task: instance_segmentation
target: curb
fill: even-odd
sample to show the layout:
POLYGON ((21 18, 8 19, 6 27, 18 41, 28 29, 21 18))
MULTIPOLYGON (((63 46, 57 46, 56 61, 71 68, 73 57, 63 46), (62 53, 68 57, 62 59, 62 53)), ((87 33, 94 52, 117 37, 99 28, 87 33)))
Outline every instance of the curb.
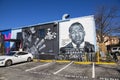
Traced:
MULTIPOLYGON (((34 62, 51 62, 64 63, 70 63, 72 61, 68 60, 45 60, 33 59, 34 62)), ((108 65, 117 65, 117 63, 113 62, 95 62, 95 64, 99 64, 108 65)), ((92 64, 94 62, 81 62, 75 61, 74 64, 92 64)))
POLYGON ((75 61, 74 64, 92 64, 92 62, 79 62, 75 61))
POLYGON ((110 65, 117 65, 117 63, 113 62, 95 62, 95 64, 99 64, 110 65))
POLYGON ((64 63, 68 63, 72 61, 67 60, 43 60, 33 59, 34 62, 53 62, 64 63))
POLYGON ((62 63, 68 63, 72 61, 67 60, 55 60, 55 62, 62 63))
POLYGON ((34 62, 53 62, 55 60, 45 60, 33 59, 34 62))

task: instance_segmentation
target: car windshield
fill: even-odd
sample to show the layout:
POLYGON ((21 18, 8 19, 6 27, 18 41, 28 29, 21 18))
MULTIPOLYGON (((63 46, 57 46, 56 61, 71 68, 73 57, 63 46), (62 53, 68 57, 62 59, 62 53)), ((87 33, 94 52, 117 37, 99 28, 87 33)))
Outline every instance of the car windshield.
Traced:
POLYGON ((12 56, 17 52, 10 52, 7 54, 5 55, 12 56))

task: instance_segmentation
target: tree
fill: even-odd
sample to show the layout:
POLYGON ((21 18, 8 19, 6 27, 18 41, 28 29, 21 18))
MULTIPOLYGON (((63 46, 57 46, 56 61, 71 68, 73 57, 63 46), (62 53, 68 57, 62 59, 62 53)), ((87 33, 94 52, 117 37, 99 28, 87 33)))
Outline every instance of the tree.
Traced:
POLYGON ((100 43, 104 42, 104 37, 107 35, 112 36, 110 35, 116 34, 118 36, 117 34, 120 33, 120 24, 117 22, 119 18, 118 11, 120 10, 118 8, 113 6, 111 7, 102 6, 98 8, 96 12, 95 17, 96 29, 98 42, 100 43))

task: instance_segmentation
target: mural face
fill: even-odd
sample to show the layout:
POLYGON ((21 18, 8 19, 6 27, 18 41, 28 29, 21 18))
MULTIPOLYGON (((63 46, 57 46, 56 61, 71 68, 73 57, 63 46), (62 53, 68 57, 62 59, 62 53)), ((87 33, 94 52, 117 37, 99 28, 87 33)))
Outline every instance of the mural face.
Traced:
POLYGON ((94 20, 93 16, 87 16, 89 17, 85 17, 73 19, 69 20, 71 21, 60 22, 59 27, 60 25, 59 30, 59 41, 60 53, 66 54, 70 55, 67 57, 70 59, 77 59, 81 61, 84 61, 84 57, 89 57, 85 60, 89 60, 93 59, 91 57, 92 54, 95 50, 96 41, 95 34, 95 27, 94 20))
POLYGON ((36 57, 38 57, 38 54, 54 53, 55 53, 55 50, 54 45, 56 44, 54 44, 56 41, 56 37, 57 35, 55 30, 54 32, 55 28, 54 30, 54 25, 52 24, 48 25, 50 24, 47 25, 39 26, 36 27, 24 28, 22 32, 23 40, 23 48, 26 52, 27 51, 31 53, 36 57))
POLYGON ((80 23, 76 22, 78 23, 73 23, 69 28, 69 36, 72 42, 79 48, 81 44, 82 44, 84 40, 85 32, 83 27, 80 23))

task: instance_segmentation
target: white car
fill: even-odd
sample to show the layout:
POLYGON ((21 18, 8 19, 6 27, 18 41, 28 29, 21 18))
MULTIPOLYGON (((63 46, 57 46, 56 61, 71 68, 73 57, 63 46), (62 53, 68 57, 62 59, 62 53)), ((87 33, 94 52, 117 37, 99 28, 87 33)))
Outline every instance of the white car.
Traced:
POLYGON ((8 55, 0 56, 0 66, 9 66, 13 64, 27 61, 29 62, 33 60, 33 55, 30 53, 22 51, 11 51, 8 55))
POLYGON ((120 47, 112 47, 111 49, 112 53, 117 54, 119 57, 120 55, 120 47))

